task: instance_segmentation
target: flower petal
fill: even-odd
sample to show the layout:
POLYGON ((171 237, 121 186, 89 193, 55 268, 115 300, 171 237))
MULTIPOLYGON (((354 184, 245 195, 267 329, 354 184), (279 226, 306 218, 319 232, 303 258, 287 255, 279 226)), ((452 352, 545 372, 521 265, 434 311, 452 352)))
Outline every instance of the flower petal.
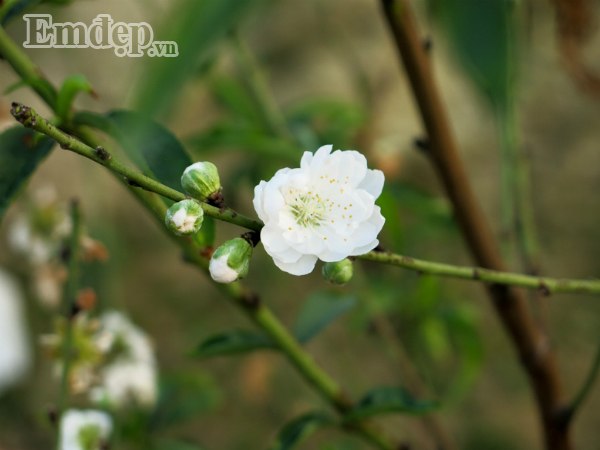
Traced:
POLYGON ((310 165, 312 173, 316 173, 321 166, 323 165, 330 155, 331 151, 332 151, 333 147, 332 145, 324 145, 318 149, 311 161, 310 165))
POLYGON ((297 262, 293 263, 285 263, 281 261, 276 258, 273 258, 274 262, 280 269, 293 275, 298 275, 296 276, 305 275, 311 273, 315 266, 316 262, 318 258, 314 255, 303 255, 297 262))
POLYGON ((378 170, 373 170, 369 169, 362 182, 357 187, 364 190, 370 194, 376 199, 381 195, 383 187, 385 181, 385 177, 382 171, 378 170))
POLYGON ((363 246, 358 247, 354 249, 354 251, 349 255, 352 256, 359 256, 369 252, 375 248, 379 245, 379 243, 378 239, 376 239, 371 242, 363 246))
POLYGON ((255 187, 254 191, 255 195, 253 200, 253 204, 256 212, 259 217, 263 222, 267 222, 267 216, 263 208, 264 198, 264 189, 267 184, 267 181, 262 181, 255 187))

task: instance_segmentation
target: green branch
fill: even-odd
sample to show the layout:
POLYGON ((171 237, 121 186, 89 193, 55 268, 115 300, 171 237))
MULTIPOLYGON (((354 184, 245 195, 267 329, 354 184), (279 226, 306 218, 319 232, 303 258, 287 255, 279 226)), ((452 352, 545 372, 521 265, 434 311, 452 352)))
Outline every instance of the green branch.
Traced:
MULTIPOLYGON (((425 261, 387 252, 373 251, 356 258, 399 266, 407 269, 438 276, 443 276, 540 290, 547 293, 566 292, 600 294, 600 281, 592 280, 557 279, 490 270, 481 268, 468 267, 425 261)), ((15 103, 11 112, 15 118, 25 126, 44 134, 58 142, 62 148, 70 150, 87 158, 126 178, 130 184, 158 194, 174 201, 181 201, 189 197, 150 178, 119 162, 99 146, 100 150, 90 147, 63 132, 36 113, 31 108, 15 103)), ((215 207, 199 202, 206 215, 255 231, 259 231, 264 227, 262 223, 229 210, 222 211, 215 207)))
POLYGON ((577 293, 600 294, 600 281, 594 280, 559 279, 526 275, 507 272, 496 271, 480 268, 460 266, 426 261, 387 252, 373 251, 356 258, 394 265, 427 274, 485 282, 496 284, 534 289, 538 289, 546 293, 570 292, 577 293))
POLYGON ((74 313, 76 302, 77 291, 79 284, 79 264, 81 221, 79 206, 78 202, 74 200, 71 206, 71 212, 72 230, 68 250, 68 278, 65 284, 64 289, 62 308, 65 321, 64 339, 62 349, 63 363, 61 381, 59 393, 58 406, 59 414, 62 414, 66 408, 69 388, 68 383, 72 354, 73 327, 74 313))
MULTIPOLYGON (((150 178, 123 164, 114 158, 101 147, 94 149, 72 137, 68 135, 40 116, 32 109, 18 103, 13 103, 12 115, 25 126, 45 135, 56 141, 64 149, 70 150, 87 158, 126 178, 131 185, 140 187, 177 202, 190 198, 189 197, 150 178)), ((263 225, 259 222, 239 214, 229 209, 222 210, 202 202, 198 202, 203 209, 205 214, 214 218, 259 232, 263 225)))

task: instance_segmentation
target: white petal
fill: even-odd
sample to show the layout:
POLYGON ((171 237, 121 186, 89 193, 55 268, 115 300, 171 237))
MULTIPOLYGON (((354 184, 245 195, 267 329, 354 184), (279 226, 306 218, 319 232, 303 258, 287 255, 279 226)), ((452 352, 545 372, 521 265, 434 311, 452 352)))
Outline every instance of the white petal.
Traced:
POLYGON ((315 174, 318 170, 325 162, 328 158, 333 148, 333 145, 324 145, 318 149, 310 163, 311 171, 315 174))
POLYGON ((255 195, 254 194, 253 204, 256 212, 260 219, 264 222, 267 220, 267 216, 265 212, 263 207, 264 199, 264 188, 268 182, 262 181, 255 187, 254 191, 255 195))
POLYGON ((367 162, 365 156, 355 151, 343 151, 340 160, 339 169, 340 183, 341 187, 349 187, 356 188, 366 175, 367 174, 367 162))
POLYGON ((351 236, 350 236, 352 240, 355 247, 361 247, 367 244, 377 238, 378 233, 376 227, 372 223, 368 222, 362 222, 351 236))
POLYGON ((382 171, 378 170, 368 170, 366 175, 362 182, 358 186, 359 189, 363 189, 373 196, 376 200, 380 196, 382 191, 385 180, 385 177, 382 171))
POLYGON ((305 275, 312 272, 318 258, 313 255, 303 255, 297 262, 293 263, 284 263, 277 259, 278 258, 273 258, 274 262, 280 269, 293 275, 305 275))
POLYGON ((310 164, 313 158, 313 154, 311 152, 305 151, 301 159, 301 167, 307 174, 310 173, 310 164))
POLYGON ((227 261, 230 254, 225 254, 218 258, 212 258, 209 265, 209 270, 212 278, 217 282, 227 284, 236 281, 239 275, 236 271, 228 266, 227 261))
POLYGON ((371 242, 363 246, 358 247, 354 249, 354 251, 349 255, 352 256, 357 256, 362 255, 369 252, 375 248, 379 245, 379 241, 376 239, 371 242))
POLYGON ((375 226, 377 234, 381 231, 385 223, 386 219, 382 216, 381 212, 381 208, 379 206, 375 205, 373 210, 373 214, 369 220, 369 222, 375 226))
POLYGON ((283 239, 283 230, 276 226, 268 224, 261 230, 261 239, 264 246, 274 253, 287 250, 291 246, 283 239))

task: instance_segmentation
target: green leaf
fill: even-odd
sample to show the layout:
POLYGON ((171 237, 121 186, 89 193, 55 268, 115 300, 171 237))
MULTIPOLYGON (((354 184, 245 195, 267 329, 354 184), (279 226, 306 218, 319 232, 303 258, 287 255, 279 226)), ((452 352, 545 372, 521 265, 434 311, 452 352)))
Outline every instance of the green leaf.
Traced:
POLYGON ((21 88, 30 86, 29 85, 29 84, 23 80, 19 80, 8 87, 3 91, 5 95, 13 92, 21 88))
POLYGON ((192 351, 191 356, 197 358, 207 358, 211 357, 241 354, 263 349, 277 349, 276 344, 263 334, 241 329, 220 333, 210 337, 199 345, 196 349, 192 351))
POLYGON ((431 11, 449 37, 461 63, 476 85, 496 106, 504 105, 512 95, 516 74, 516 46, 514 41, 516 34, 514 13, 517 3, 513 0, 430 0, 431 11))
POLYGON ((243 119, 249 123, 259 126, 262 122, 259 120, 260 114, 251 98, 244 87, 234 78, 220 75, 210 80, 211 92, 219 104, 225 108, 228 112, 237 118, 243 119))
POLYGON ((78 93, 83 92, 93 94, 94 92, 90 84, 83 75, 76 74, 69 77, 64 81, 57 98, 56 105, 56 115, 63 120, 68 120, 73 102, 78 93))
POLYGON ((386 219, 386 225, 384 228, 384 233, 388 235, 392 243, 391 250, 394 251, 399 251, 403 248, 404 234, 402 224, 400 217, 400 208, 398 203, 387 187, 384 187, 383 192, 377 200, 377 204, 381 207, 381 213, 386 219))
POLYGON ((214 410, 220 403, 222 395, 213 377, 202 372, 194 371, 194 373, 179 373, 166 376, 161 382, 159 400, 151 420, 152 429, 164 428, 184 423, 194 418, 199 414, 214 410))
POLYGON ((346 420, 351 421, 360 420, 382 414, 389 413, 400 413, 414 415, 421 415, 429 413, 439 408, 439 402, 418 399, 402 388, 396 387, 378 387, 367 394, 345 417, 346 420))
POLYGON ((288 140, 268 135, 265 131, 257 127, 242 123, 231 121, 216 124, 197 135, 185 140, 190 147, 195 148, 197 153, 203 155, 211 151, 226 149, 232 149, 241 150, 252 154, 256 157, 276 159, 290 163, 297 164, 302 155, 302 150, 288 140))
POLYGON ((305 133, 307 127, 318 136, 319 144, 336 143, 336 148, 347 148, 358 130, 366 124, 367 114, 362 105, 336 99, 324 99, 320 98, 301 102, 286 110, 286 116, 291 128, 296 134, 300 141, 307 140, 302 135, 298 136, 298 133, 305 133))
POLYGON ((304 303, 293 329, 293 333, 300 343, 306 343, 336 319, 356 305, 358 299, 353 295, 337 295, 333 292, 327 291, 323 291, 312 294, 304 303))
POLYGON ((4 94, 8 94, 13 92, 24 87, 31 87, 37 90, 45 93, 46 97, 50 100, 51 104, 56 105, 57 95, 56 91, 51 83, 47 80, 43 78, 33 78, 29 79, 23 79, 11 85, 5 89, 4 94))
POLYGON ((158 181, 178 191, 182 191, 181 177, 186 168, 194 163, 189 155, 174 134, 158 123, 140 114, 129 111, 119 110, 111 112, 108 116, 126 137, 129 142, 127 146, 132 151, 141 153, 147 166, 158 181))
POLYGON ((159 114, 168 113, 176 102, 182 89, 188 80, 197 75, 197 67, 202 66, 212 57, 216 47, 240 22, 251 9, 262 2, 256 1, 222 0, 185 0, 173 10, 162 29, 156 32, 165 40, 177 42, 179 54, 177 58, 148 58, 144 77, 140 82, 136 97, 137 110, 142 111, 149 116, 155 117, 159 114))
POLYGON ((331 416, 326 413, 319 411, 315 411, 303 415, 291 421, 283 427, 279 434, 276 442, 271 448, 271 450, 291 450, 310 436, 321 429, 333 425, 334 421, 331 416))
POLYGON ((7 130, 0 135, 0 222, 12 200, 16 198, 40 163, 48 156, 55 142, 47 138, 35 143, 34 132, 21 126, 18 126, 7 130))
MULTIPOLYGON (((74 123, 93 127, 101 130, 111 136, 117 141, 134 164, 148 176, 155 179, 177 191, 182 192, 181 177, 186 168, 194 163, 192 159, 175 135, 155 121, 141 114, 131 111, 117 110, 106 115, 102 115, 90 112, 77 113, 73 119, 74 123)), ((205 216, 201 230, 193 238, 198 245, 207 246, 214 244, 216 229, 215 219, 205 216)), ((170 205, 170 201, 165 202, 170 205)))
POLYGON ((460 367, 457 374, 453 379, 450 387, 446 396, 445 401, 452 402, 460 400, 469 390, 479 375, 483 366, 485 353, 484 348, 477 326, 477 317, 476 312, 466 305, 459 308, 453 308, 444 312, 443 317, 447 323, 448 333, 451 337, 460 359, 460 367))
POLYGON ((42 0, 20 0, 9 9, 6 11, 2 10, 7 7, 0 7, 0 24, 4 27, 15 18, 20 17, 28 10, 32 8, 38 4, 42 2, 42 0))

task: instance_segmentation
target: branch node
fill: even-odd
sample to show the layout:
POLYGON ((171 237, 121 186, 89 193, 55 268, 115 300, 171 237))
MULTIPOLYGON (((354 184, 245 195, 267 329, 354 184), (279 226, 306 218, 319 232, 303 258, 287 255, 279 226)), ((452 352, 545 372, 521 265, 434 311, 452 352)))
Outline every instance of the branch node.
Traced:
POLYGON ((110 160, 112 157, 109 152, 102 147, 103 146, 99 146, 96 148, 96 152, 98 156, 101 160, 106 161, 110 160))
POLYGON ((251 244, 253 248, 257 246, 260 241, 260 233, 252 231, 240 235, 242 236, 240 237, 244 239, 250 244, 251 244))
POLYGON ((55 427, 58 425, 59 419, 59 413, 55 405, 48 405, 47 410, 47 414, 50 424, 55 427))
POLYGON ((431 51, 433 44, 433 42, 431 36, 427 36, 423 41, 423 48, 426 53, 428 53, 431 51))
POLYGON ((551 295, 551 290, 547 284, 542 280, 540 278, 539 285, 539 289, 542 295, 547 297, 551 295))
POLYGON ((422 137, 418 137, 414 139, 413 143, 416 148, 421 151, 427 153, 429 153, 431 149, 430 145, 430 141, 428 138, 422 137))
POLYGON ((251 292, 247 292, 243 293, 240 299, 243 306, 248 309, 252 310, 256 310, 259 308, 260 304, 260 298, 257 293, 251 292))
POLYGON ((124 177, 124 181, 129 185, 133 187, 138 187, 140 188, 143 187, 136 182, 126 177, 124 177))

